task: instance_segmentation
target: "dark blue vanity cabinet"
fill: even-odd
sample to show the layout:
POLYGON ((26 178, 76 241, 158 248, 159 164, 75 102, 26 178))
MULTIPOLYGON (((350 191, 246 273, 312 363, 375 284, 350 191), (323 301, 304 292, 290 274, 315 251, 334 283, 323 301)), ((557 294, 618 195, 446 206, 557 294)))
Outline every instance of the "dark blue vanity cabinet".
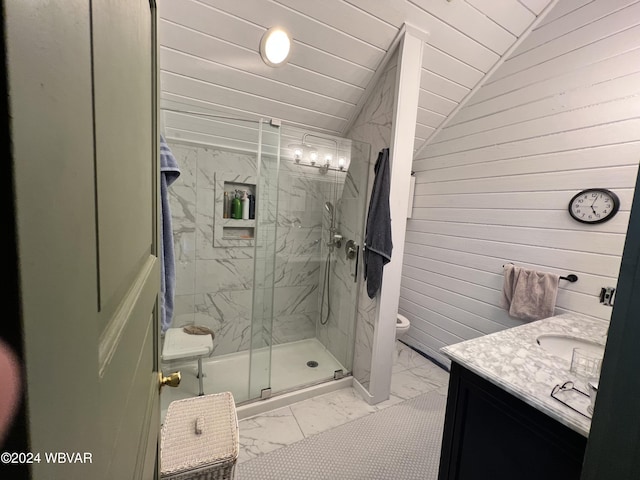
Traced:
POLYGON ((438 480, 579 480, 587 439, 571 429, 453 361, 451 370, 438 480))

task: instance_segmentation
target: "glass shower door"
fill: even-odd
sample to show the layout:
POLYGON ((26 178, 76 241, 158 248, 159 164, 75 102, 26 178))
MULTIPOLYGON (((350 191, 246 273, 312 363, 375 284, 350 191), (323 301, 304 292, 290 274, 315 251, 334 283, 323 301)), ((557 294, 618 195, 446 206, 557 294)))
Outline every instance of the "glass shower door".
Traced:
POLYGON ((362 258, 362 246, 364 242, 365 215, 368 202, 368 180, 370 168, 370 144, 344 139, 338 143, 345 153, 346 160, 344 169, 335 172, 335 187, 331 192, 332 211, 335 233, 341 237, 340 246, 328 247, 327 242, 331 243, 331 232, 324 229, 323 235, 322 258, 325 259, 319 288, 322 316, 316 324, 316 336, 327 349, 344 368, 343 374, 351 373, 353 369, 355 342, 355 331, 359 299, 359 287, 362 282, 363 271, 362 258))
POLYGON ((351 373, 353 366, 357 305, 362 266, 358 259, 361 251, 370 162, 370 145, 339 137, 313 132, 284 124, 281 130, 281 154, 278 179, 277 231, 273 322, 269 324, 272 333, 271 386, 275 394, 325 382, 351 373))
POLYGON ((263 119, 260 123, 259 148, 257 162, 257 178, 255 208, 255 230, 254 273, 253 304, 251 323, 251 337, 249 387, 249 399, 267 398, 271 392, 271 371, 275 260, 276 256, 276 224, 278 205, 278 178, 280 163, 280 128, 263 119))

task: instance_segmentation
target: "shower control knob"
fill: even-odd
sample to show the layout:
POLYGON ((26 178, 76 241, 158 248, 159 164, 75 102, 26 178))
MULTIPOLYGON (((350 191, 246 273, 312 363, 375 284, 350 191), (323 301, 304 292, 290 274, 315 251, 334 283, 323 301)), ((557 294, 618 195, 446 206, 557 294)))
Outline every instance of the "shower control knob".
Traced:
POLYGON ((353 259, 356 255, 357 250, 355 242, 352 240, 347 241, 347 242, 345 246, 345 254, 347 259, 353 259))

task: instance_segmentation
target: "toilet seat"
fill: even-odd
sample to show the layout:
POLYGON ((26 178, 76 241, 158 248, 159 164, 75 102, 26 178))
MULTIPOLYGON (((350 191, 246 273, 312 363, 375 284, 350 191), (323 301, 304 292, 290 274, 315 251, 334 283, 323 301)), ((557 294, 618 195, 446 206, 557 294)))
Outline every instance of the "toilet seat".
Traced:
POLYGON ((396 325, 397 328, 409 327, 410 323, 408 319, 404 316, 400 314, 397 314, 397 318, 396 325))
POLYGON ((404 316, 398 313, 396 323, 396 330, 395 334, 396 340, 403 337, 408 331, 410 327, 410 323, 408 319, 404 316))

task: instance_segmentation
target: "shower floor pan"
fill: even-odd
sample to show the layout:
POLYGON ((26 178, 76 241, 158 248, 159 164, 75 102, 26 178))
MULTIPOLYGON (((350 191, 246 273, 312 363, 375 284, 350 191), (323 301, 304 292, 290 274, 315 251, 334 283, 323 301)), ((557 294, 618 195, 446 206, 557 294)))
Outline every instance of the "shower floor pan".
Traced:
MULTIPOLYGON (((272 346, 271 363, 271 388, 273 393, 283 392, 297 387, 317 383, 333 377, 335 371, 344 368, 335 358, 316 338, 272 346), (310 360, 319 363, 316 367, 306 366, 310 360)), ((249 350, 203 360, 204 384, 205 394, 229 391, 233 394, 236 405, 248 401, 249 350)), ((171 364, 170 370, 165 366, 165 375, 175 370, 180 370, 182 375, 181 384, 175 388, 166 387, 161 390, 161 411, 163 420, 170 403, 176 400, 198 396, 197 361, 188 362, 171 364)), ((259 365, 264 365, 264 375, 268 374, 266 362, 268 354, 268 348, 254 351, 254 361, 259 365)))

